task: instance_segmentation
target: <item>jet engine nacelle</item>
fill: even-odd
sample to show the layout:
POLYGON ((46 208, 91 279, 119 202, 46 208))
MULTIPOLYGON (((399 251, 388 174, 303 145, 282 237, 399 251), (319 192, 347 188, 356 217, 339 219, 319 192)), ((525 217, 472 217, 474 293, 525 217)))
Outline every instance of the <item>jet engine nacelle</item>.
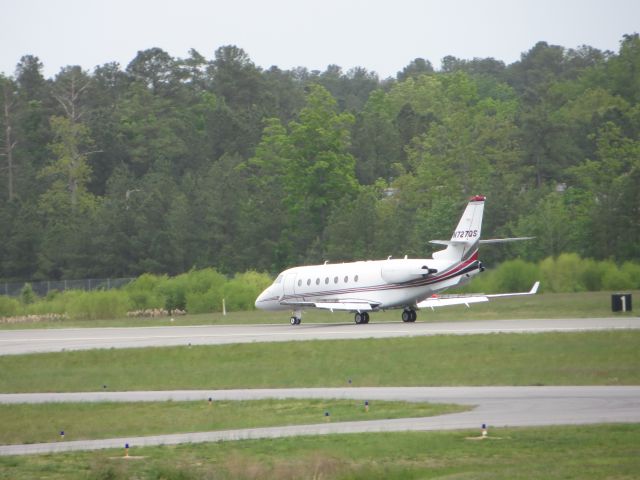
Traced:
POLYGON ((381 275, 384 281, 390 283, 403 283, 422 278, 437 272, 437 269, 430 268, 422 261, 414 261, 404 259, 406 260, 389 260, 385 262, 381 268, 381 275))
POLYGON ((482 262, 478 261, 473 263, 467 272, 466 271, 463 275, 459 277, 460 279, 458 285, 463 285, 467 283, 476 275, 484 271, 485 270, 482 262))

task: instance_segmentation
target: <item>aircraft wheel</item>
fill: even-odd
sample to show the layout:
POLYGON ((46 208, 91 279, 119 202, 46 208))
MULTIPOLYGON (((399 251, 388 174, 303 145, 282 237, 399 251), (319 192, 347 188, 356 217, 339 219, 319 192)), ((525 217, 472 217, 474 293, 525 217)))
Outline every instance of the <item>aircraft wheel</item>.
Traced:
POLYGON ((415 322, 417 318, 417 313, 415 310, 411 309, 407 309, 402 312, 402 321, 406 323, 413 322, 415 322))
POLYGON ((362 323, 368 324, 370 319, 368 312, 363 312, 362 314, 362 318, 363 322, 362 323))
POLYGON ((365 323, 364 321, 363 314, 356 312, 354 316, 354 319, 356 324, 360 324, 365 323))
POLYGON ((292 325, 299 325, 301 322, 301 318, 295 317, 297 316, 292 316, 290 319, 291 326, 292 325))

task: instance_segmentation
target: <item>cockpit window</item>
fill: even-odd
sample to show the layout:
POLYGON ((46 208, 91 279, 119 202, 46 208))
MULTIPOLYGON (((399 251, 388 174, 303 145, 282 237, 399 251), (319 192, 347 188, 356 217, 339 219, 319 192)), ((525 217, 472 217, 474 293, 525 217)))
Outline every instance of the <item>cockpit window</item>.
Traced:
POLYGON ((283 276, 284 275, 279 275, 275 281, 274 284, 280 284, 282 280, 283 276))

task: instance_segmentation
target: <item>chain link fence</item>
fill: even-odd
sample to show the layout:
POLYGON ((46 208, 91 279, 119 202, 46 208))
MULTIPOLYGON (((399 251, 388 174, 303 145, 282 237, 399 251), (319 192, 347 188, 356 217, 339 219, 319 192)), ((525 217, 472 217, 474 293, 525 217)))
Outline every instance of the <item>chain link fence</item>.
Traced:
POLYGON ((118 288, 129 283, 135 279, 135 277, 130 277, 126 278, 89 279, 75 280, 44 281, 34 282, 12 283, 0 283, 0 295, 15 296, 19 296, 26 283, 30 283, 33 291, 39 296, 45 296, 51 291, 80 290, 102 290, 118 288))

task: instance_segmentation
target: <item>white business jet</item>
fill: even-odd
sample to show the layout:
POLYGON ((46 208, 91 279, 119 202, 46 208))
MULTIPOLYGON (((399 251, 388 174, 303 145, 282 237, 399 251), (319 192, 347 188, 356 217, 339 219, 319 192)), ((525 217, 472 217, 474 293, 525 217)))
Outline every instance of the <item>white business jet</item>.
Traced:
POLYGON ((405 322, 413 322, 417 319, 416 309, 485 302, 494 297, 500 297, 535 294, 539 285, 537 281, 529 292, 486 295, 437 296, 437 293, 449 288, 462 285, 484 269, 478 258, 478 247, 480 243, 497 243, 528 239, 533 237, 480 240, 485 196, 474 196, 470 200, 450 240, 446 241, 434 240, 430 243, 445 245, 445 249, 435 252, 431 259, 389 259, 384 260, 303 266, 288 269, 279 274, 274 283, 260 294, 254 305, 260 310, 292 310, 291 325, 301 324, 302 310, 311 308, 354 312, 355 324, 365 324, 369 322, 369 312, 397 308, 403 308, 401 319, 405 322))

